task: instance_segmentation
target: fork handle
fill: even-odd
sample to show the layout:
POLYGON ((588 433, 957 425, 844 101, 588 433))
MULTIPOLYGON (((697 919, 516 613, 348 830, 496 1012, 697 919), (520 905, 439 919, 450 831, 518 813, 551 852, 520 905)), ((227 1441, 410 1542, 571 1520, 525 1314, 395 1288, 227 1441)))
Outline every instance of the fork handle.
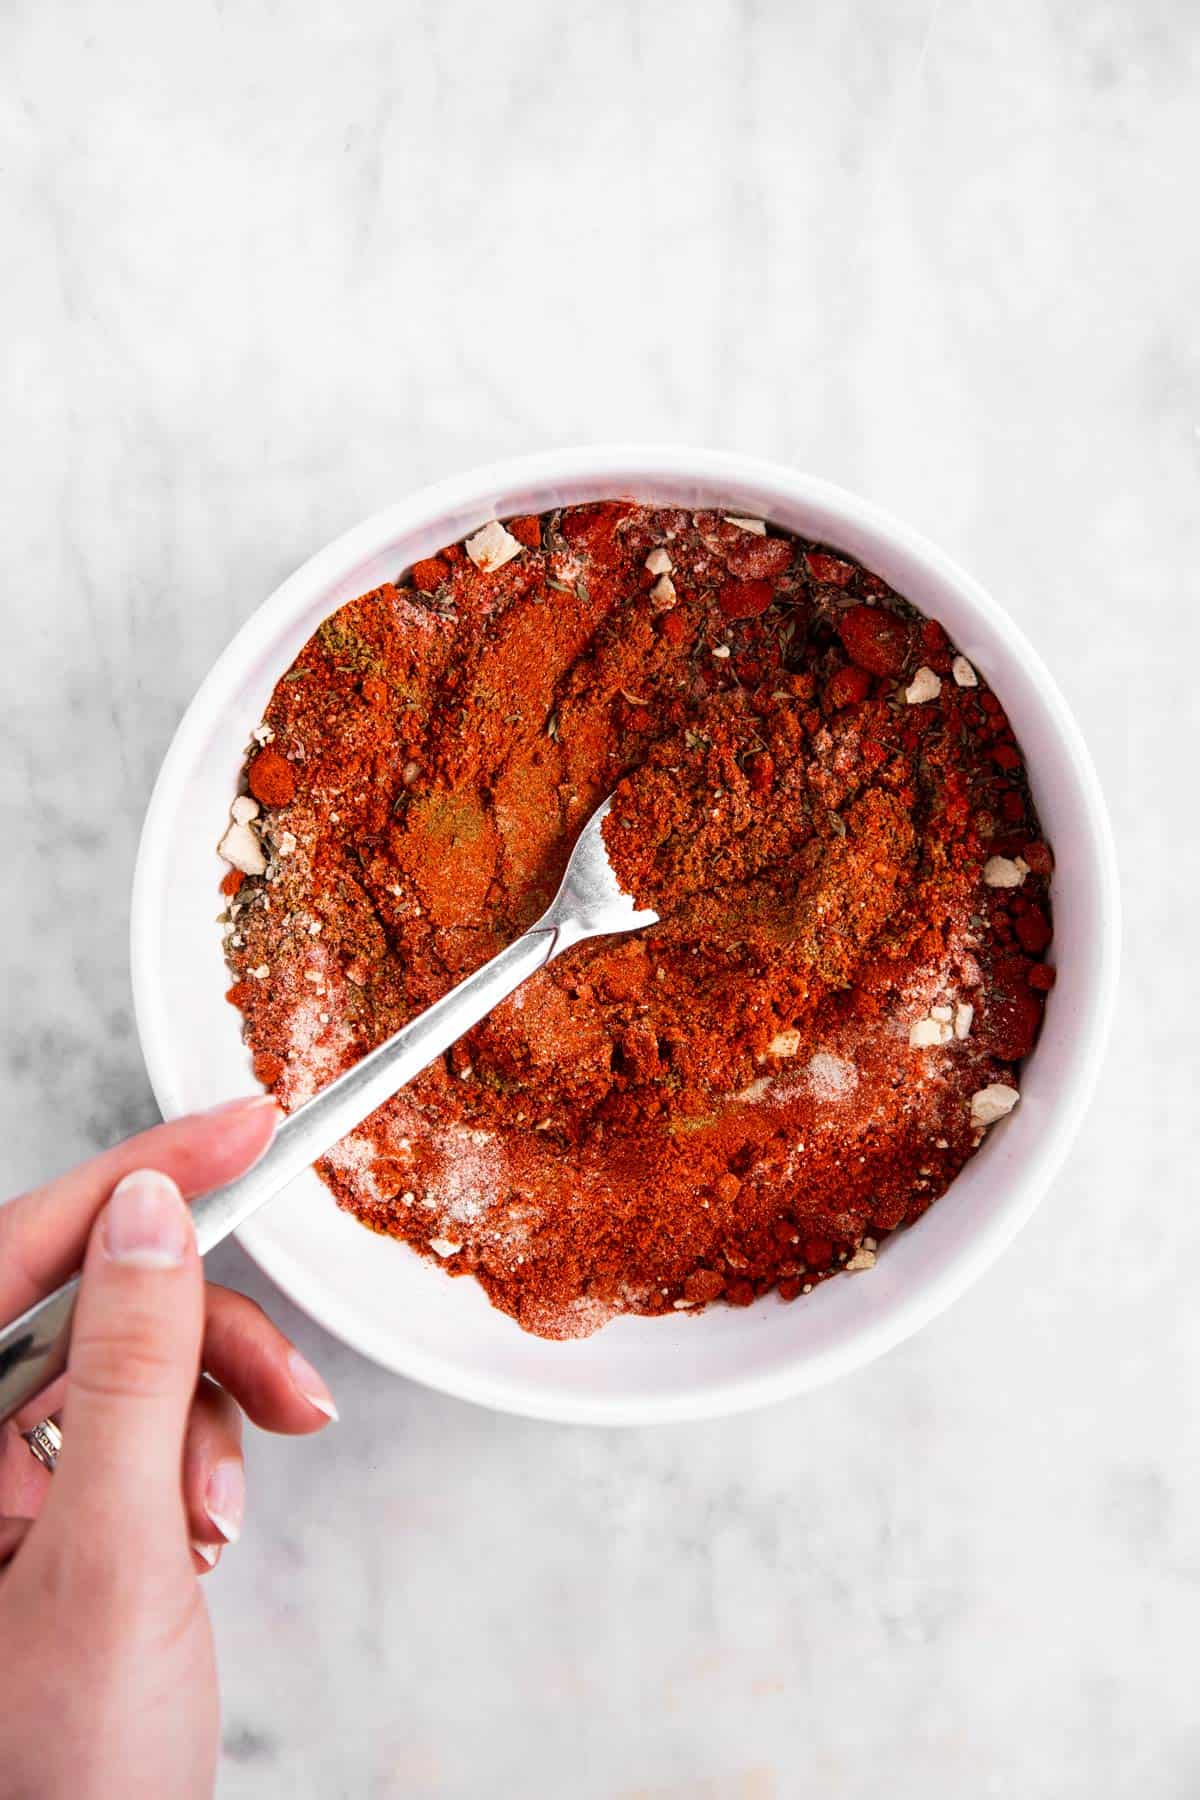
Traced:
MULTIPOLYGON (((194 1199, 191 1210, 199 1252, 205 1254, 431 1063, 564 946, 570 935, 556 924, 542 920, 283 1121, 262 1156, 239 1177, 194 1199)), ((77 1276, 0 1330, 0 1424, 57 1378, 66 1366, 71 1320, 79 1284, 77 1276)))

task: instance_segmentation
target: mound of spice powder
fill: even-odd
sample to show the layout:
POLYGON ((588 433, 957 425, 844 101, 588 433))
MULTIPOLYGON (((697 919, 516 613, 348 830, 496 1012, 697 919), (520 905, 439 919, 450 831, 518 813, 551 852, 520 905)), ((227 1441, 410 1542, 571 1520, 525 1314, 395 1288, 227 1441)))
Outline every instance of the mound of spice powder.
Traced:
POLYGON ((402 1238, 456 1276, 470 1274, 527 1329, 553 1338, 585 1334, 615 1315, 746 1304, 771 1290, 790 1301, 835 1273, 870 1268, 881 1238, 921 1215, 1017 1098, 1016 1064, 1033 1048, 1049 986, 1050 863, 1004 708, 942 630, 853 560, 751 520, 617 502, 496 523, 340 609, 321 626, 276 688, 252 747, 226 839, 226 948, 257 1076, 293 1109, 531 924, 553 895, 576 835, 600 799, 615 794, 605 838, 624 885, 662 921, 640 935, 579 945, 536 976, 319 1165, 337 1200, 373 1229, 402 1238))

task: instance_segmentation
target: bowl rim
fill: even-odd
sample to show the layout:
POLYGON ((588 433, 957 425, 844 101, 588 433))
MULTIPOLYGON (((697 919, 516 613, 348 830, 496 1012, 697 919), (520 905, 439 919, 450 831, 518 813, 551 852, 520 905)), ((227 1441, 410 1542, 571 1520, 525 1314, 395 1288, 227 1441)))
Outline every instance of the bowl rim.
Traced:
POLYGON ((169 1069, 164 1018, 153 1001, 160 924, 156 903, 165 867, 171 812, 179 790, 230 680, 270 645, 293 612, 360 562, 439 515, 485 505, 506 515, 505 496, 524 488, 581 479, 627 496, 642 478, 776 489, 790 501, 834 511, 847 526, 878 535, 954 589, 1020 659, 1039 701, 1057 729, 1083 797, 1099 920, 1095 977, 1074 1033, 1081 1041, 1070 1078, 1009 1197, 974 1232, 948 1268, 914 1288, 892 1312, 846 1341, 771 1369, 643 1400, 577 1392, 547 1392, 535 1381, 493 1376, 485 1367, 464 1373, 410 1344, 402 1349, 330 1294, 289 1254, 259 1239, 251 1220, 235 1234, 247 1253, 299 1308, 344 1342, 391 1370, 446 1393, 504 1412, 564 1423, 644 1424, 723 1416, 782 1400, 856 1369, 910 1336, 948 1307, 986 1270, 1031 1216, 1061 1166, 1087 1110, 1102 1064, 1115 1007, 1120 955, 1120 890, 1114 838, 1098 776, 1075 718, 1044 662, 1021 628, 972 576, 929 539, 876 504, 822 478, 741 453, 672 445, 603 444, 500 459, 433 483, 370 515, 315 552, 253 611, 217 658, 186 708, 167 749, 149 800, 135 861, 130 916, 130 959, 135 1022, 152 1089, 166 1119, 184 1110, 169 1069))

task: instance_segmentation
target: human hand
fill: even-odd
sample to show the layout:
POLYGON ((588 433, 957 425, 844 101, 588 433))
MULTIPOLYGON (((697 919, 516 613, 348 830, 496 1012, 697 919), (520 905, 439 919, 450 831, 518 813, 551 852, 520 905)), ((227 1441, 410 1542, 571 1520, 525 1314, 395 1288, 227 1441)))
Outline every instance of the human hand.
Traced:
POLYGON ((291 1433, 315 1432, 337 1415, 323 1382, 251 1300, 204 1281, 189 1214, 181 1198, 232 1179, 267 1147, 278 1116, 269 1098, 259 1097, 149 1131, 0 1209, 0 1317, 14 1317, 84 1264, 66 1375, 0 1432, 0 1656, 6 1699, 0 1720, 0 1800, 109 1797, 162 1800, 211 1794, 218 1731, 217 1689, 207 1615, 197 1582, 237 1534, 243 1509, 242 1412, 267 1429, 291 1433), (62 1405, 64 1442, 53 1478, 34 1462, 19 1432, 62 1405))

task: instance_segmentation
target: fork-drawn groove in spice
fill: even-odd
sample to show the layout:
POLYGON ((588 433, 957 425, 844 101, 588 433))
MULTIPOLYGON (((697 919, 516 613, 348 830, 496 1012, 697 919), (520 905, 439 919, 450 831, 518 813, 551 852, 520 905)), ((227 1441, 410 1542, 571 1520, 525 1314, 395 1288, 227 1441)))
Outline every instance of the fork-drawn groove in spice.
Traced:
POLYGON ((616 795, 605 835, 619 877, 662 921, 637 938, 581 944, 538 975, 318 1165, 340 1203, 374 1229, 406 1239, 451 1274, 474 1274, 496 1305, 542 1336, 582 1336, 616 1314, 693 1311, 719 1299, 741 1306, 772 1290, 791 1301, 831 1275, 870 1267, 881 1239, 928 1208, 1017 1098, 1016 1064, 1032 1049, 1050 985, 1050 862, 1004 707, 943 631, 853 559, 749 519, 620 501, 494 523, 326 619, 277 686, 253 741, 225 837, 226 948, 257 1076, 291 1110, 529 926, 553 894, 577 832, 606 792, 616 795))

